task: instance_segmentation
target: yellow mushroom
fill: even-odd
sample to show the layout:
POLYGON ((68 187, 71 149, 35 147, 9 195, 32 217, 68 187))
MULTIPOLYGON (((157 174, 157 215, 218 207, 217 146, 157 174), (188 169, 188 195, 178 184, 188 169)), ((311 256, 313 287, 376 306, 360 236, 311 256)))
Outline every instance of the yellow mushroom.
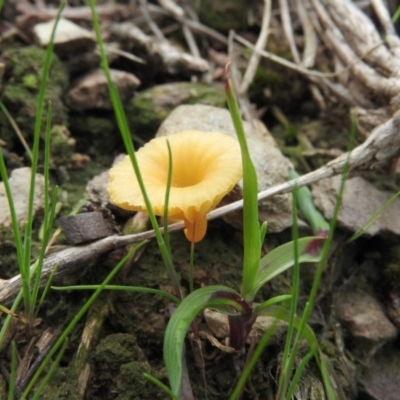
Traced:
MULTIPOLYGON (((146 144, 135 153, 146 189, 155 215, 162 216, 164 212, 169 159, 167 141, 170 145, 172 154, 172 180, 169 199, 168 216, 174 219, 183 220, 185 224, 185 235, 190 242, 197 242, 203 239, 207 228, 207 220, 206 216, 235 185, 242 178, 242 167, 240 147, 236 139, 226 134, 218 132, 203 132, 194 130, 181 132, 165 137, 155 138, 146 144)), ((123 209, 138 211, 147 211, 129 156, 127 156, 110 170, 110 179, 107 187, 112 203, 123 209)))

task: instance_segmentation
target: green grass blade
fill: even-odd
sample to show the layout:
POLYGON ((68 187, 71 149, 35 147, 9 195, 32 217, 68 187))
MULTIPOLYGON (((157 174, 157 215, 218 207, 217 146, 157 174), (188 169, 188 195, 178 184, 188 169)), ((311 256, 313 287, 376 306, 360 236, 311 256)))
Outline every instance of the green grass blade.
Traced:
POLYGON ((0 108, 5 115, 7 119, 17 135, 27 154, 30 159, 32 160, 32 153, 23 135, 15 121, 11 114, 8 111, 5 105, 0 100, 0 108))
MULTIPOLYGON (((283 321, 288 323, 290 318, 290 313, 285 307, 273 305, 272 306, 268 305, 264 306, 260 305, 256 311, 257 315, 263 315, 273 317, 277 320, 263 335, 256 347, 248 363, 243 371, 235 388, 229 398, 231 400, 237 400, 251 372, 262 355, 276 328, 278 322, 283 321)), ((314 333, 310 327, 306 326, 303 332, 303 336, 306 340, 312 349, 318 346, 318 344, 314 333)), ((297 330, 300 324, 300 319, 296 317, 293 324, 297 330)), ((266 302, 262 304, 268 304, 266 302)))
POLYGON ((52 270, 50 275, 43 290, 42 294, 39 300, 37 307, 36 306, 35 318, 37 318, 37 315, 40 309, 44 302, 48 292, 51 286, 51 283, 58 268, 58 267, 57 263, 52 270))
POLYGON ((16 384, 17 366, 17 350, 15 341, 11 341, 11 362, 10 369, 9 386, 8 399, 10 400, 14 400, 14 396, 16 384))
POLYGON ((62 345, 78 322, 83 317, 90 307, 100 294, 105 286, 111 281, 124 265, 146 242, 146 240, 131 248, 127 254, 108 275, 99 287, 90 297, 75 316, 62 333, 52 348, 42 362, 26 388, 20 400, 26 400, 34 386, 35 386, 38 379, 54 355, 62 345))
POLYGON ((261 310, 276 304, 284 302, 291 299, 292 297, 292 295, 288 294, 290 295, 282 295, 276 296, 265 301, 260 304, 259 305, 254 311, 254 315, 258 315, 257 310, 259 309, 261 310))
POLYGON ((292 227, 293 247, 293 269, 292 290, 291 288, 292 295, 290 305, 288 327, 282 359, 282 363, 281 374, 279 378, 278 387, 277 399, 284 398, 290 383, 293 367, 291 364, 292 358, 290 356, 295 326, 294 322, 296 317, 300 285, 299 249, 298 242, 297 208, 296 205, 298 201, 297 193, 297 187, 293 191, 292 218, 293 223, 292 227))
POLYGON ((183 366, 182 368, 183 346, 185 337, 190 325, 200 311, 207 307, 211 301, 216 301, 210 297, 217 292, 224 291, 238 295, 233 289, 221 285, 204 287, 196 290, 187 296, 179 305, 173 314, 169 322, 165 333, 163 350, 164 356, 164 360, 167 370, 173 394, 178 397, 181 385, 183 366))
POLYGON ((396 24, 398 20, 400 17, 400 6, 398 6, 394 14, 391 19, 393 24, 396 24))
POLYGON ((333 383, 334 379, 333 377, 334 373, 334 369, 328 357, 320 350, 316 357, 319 367, 324 385, 325 390, 328 400, 336 400, 339 398, 344 400, 347 396, 343 393, 343 389, 338 385, 333 383), (332 371, 332 374, 329 372, 332 371))
POLYGON ((379 209, 361 228, 354 233, 348 241, 349 243, 354 241, 364 234, 372 225, 374 225, 381 215, 386 209, 388 207, 400 196, 400 191, 395 194, 382 206, 379 209))
MULTIPOLYGON (((54 26, 52 30, 51 39, 47 47, 43 64, 43 70, 39 89, 33 139, 32 154, 31 172, 30 187, 28 199, 28 209, 27 222, 25 226, 24 259, 23 264, 21 267, 21 276, 24 269, 24 278, 30 280, 31 248, 34 204, 35 182, 39 156, 39 147, 43 112, 45 95, 53 54, 55 32, 62 12, 65 6, 65 1, 61 1, 58 10, 54 26)), ((28 314, 28 318, 32 318, 33 314, 32 310, 33 306, 31 302, 29 290, 25 295, 24 301, 28 314)))
POLYGON ((168 139, 166 141, 168 152, 168 170, 166 190, 165 197, 165 202, 163 219, 164 235, 164 240, 167 251, 171 254, 170 242, 169 237, 169 231, 168 227, 169 217, 168 213, 169 203, 170 192, 172 181, 173 165, 173 161, 171 148, 168 139))
POLYGON ((169 387, 165 385, 165 384, 155 377, 149 374, 145 373, 142 375, 152 383, 157 386, 161 389, 167 394, 174 400, 177 400, 177 398, 172 392, 169 387))
POLYGON ((307 353, 305 357, 303 357, 299 365, 297 366, 296 367, 294 375, 292 379, 291 380, 289 388, 285 397, 285 398, 290 399, 294 397, 294 393, 297 387, 303 373, 307 365, 311 359, 315 354, 317 349, 316 350, 316 346, 307 353))
POLYGON ((252 162, 248 148, 240 112, 233 86, 226 71, 225 89, 227 101, 234 126, 237 134, 241 149, 243 170, 243 227, 244 249, 243 273, 241 294, 245 300, 251 302, 254 298, 253 293, 254 285, 259 266, 261 243, 260 230, 258 218, 258 182, 256 170, 252 162))
MULTIPOLYGON (((105 285, 102 290, 113 290, 133 292, 141 292, 145 293, 156 294, 166 298, 178 304, 180 303, 180 299, 177 297, 163 290, 144 287, 125 286, 117 285, 105 285)), ((52 286, 51 289, 59 291, 82 290, 97 290, 101 285, 74 285, 72 286, 66 286, 62 287, 52 286)))
POLYGON ((260 229, 260 246, 261 246, 260 250, 261 252, 262 248, 267 232, 268 227, 268 223, 269 222, 265 221, 261 224, 260 229))
MULTIPOLYGON (((1 328, 0 333, 0 348, 1 352, 3 350, 5 346, 5 342, 10 324, 13 317, 9 314, 8 314, 5 319, 1 328)), ((20 290, 10 310, 12 312, 16 312, 23 298, 23 294, 22 290, 20 290)))
POLYGON ((99 47, 102 63, 102 67, 106 76, 110 95, 117 122, 126 150, 131 160, 134 171, 140 188, 142 193, 150 221, 152 225, 161 254, 169 276, 178 295, 183 298, 178 277, 175 270, 171 253, 169 252, 162 235, 152 208, 152 205, 148 196, 146 190, 135 155, 135 151, 131 137, 131 135, 122 103, 120 99, 119 94, 112 80, 100 27, 94 0, 89 0, 89 4, 92 14, 93 25, 96 35, 97 43, 99 47))
MULTIPOLYGON (((290 311, 282 306, 273 305, 265 308, 258 307, 257 312, 258 315, 261 315, 273 317, 285 322, 289 323, 290 317, 290 311)), ((311 327, 306 324, 303 329, 302 336, 307 342, 310 348, 315 346, 319 346, 314 332, 311 327)), ((303 321, 298 317, 294 317, 293 324, 296 330, 302 327, 301 322, 303 321)))
POLYGON ((14 204, 13 197, 10 185, 6 167, 3 156, 0 150, 0 175, 4 185, 8 204, 9 206, 10 213, 14 238, 14 242, 16 247, 18 264, 20 267, 23 263, 24 256, 23 254, 24 252, 22 239, 19 228, 18 221, 14 204))
MULTIPOLYGON (((329 233, 323 247, 321 256, 315 275, 308 299, 301 317, 295 340, 293 345, 290 364, 294 365, 294 359, 300 345, 300 341, 306 328, 314 303, 318 290, 325 264, 327 260, 338 216, 342 201, 345 184, 350 168, 350 161, 351 151, 354 147, 357 123, 356 122, 356 118, 353 114, 348 147, 348 156, 343 169, 340 185, 330 225, 329 233)), ((324 381, 324 384, 328 384, 328 381, 324 381)), ((321 363, 319 363, 320 369, 322 368, 321 363)))
MULTIPOLYGON (((40 287, 40 283, 42 270, 43 261, 46 253, 47 246, 49 242, 51 234, 51 230, 53 226, 56 213, 56 209, 58 193, 58 189, 57 185, 54 189, 51 201, 49 197, 50 189, 49 187, 50 183, 50 156, 51 138, 50 134, 52 110, 52 105, 49 101, 48 108, 45 136, 44 167, 44 207, 43 230, 43 236, 41 242, 41 247, 37 263, 37 267, 34 272, 35 276, 35 280, 31 294, 31 303, 36 304, 40 287)), ((33 319, 37 312, 37 310, 31 318, 33 319)))
POLYGON ((229 400, 236 400, 240 399, 240 395, 244 389, 246 383, 252 371, 263 354, 266 347, 270 341, 273 335, 279 321, 280 320, 276 319, 270 328, 266 331, 264 333, 262 337, 258 343, 254 351, 245 367, 240 375, 239 379, 234 389, 229 398, 229 400))
POLYGON ((65 339, 57 355, 56 359, 55 359, 46 375, 41 382, 35 393, 35 394, 32 398, 32 400, 38 400, 43 397, 41 397, 43 391, 50 380, 56 371, 58 367, 62 357, 64 354, 68 344, 68 339, 65 339))

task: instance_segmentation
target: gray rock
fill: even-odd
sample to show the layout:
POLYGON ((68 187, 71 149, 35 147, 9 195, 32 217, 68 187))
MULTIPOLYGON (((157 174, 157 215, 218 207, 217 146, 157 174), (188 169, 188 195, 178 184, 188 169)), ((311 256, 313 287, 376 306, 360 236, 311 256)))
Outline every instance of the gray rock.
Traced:
MULTIPOLYGON (((371 219, 374 214, 391 198, 394 193, 386 193, 379 190, 373 185, 360 177, 356 177, 347 180, 343 195, 342 204, 339 214, 337 223, 339 227, 355 232, 371 219)), ((332 218, 334 207, 337 200, 337 194, 340 186, 341 176, 325 179, 315 183, 312 187, 312 193, 315 204, 321 211, 328 220, 332 218)), ((366 232, 367 235, 376 235, 384 232, 394 234, 400 236, 400 198, 398 198, 386 208, 379 218, 366 232)))
POLYGON ((108 227, 101 212, 94 211, 93 212, 82 213, 74 215, 62 216, 58 221, 60 225, 68 243, 74 245, 85 243, 105 237, 109 236, 113 233, 108 227))
MULTIPOLYGON (((65 100, 70 109, 77 110, 99 109, 110 110, 113 108, 108 89, 107 80, 105 74, 101 68, 90 72, 79 79, 68 92, 65 97, 65 100)), ((112 80, 118 90, 121 100, 123 103, 127 101, 132 97, 134 89, 136 89, 140 84, 139 78, 127 72, 116 70, 110 70, 112 80)))
POLYGON ((363 288, 352 287, 338 292, 335 296, 334 303, 337 318, 348 330, 354 339, 355 346, 364 350, 368 350, 368 354, 371 356, 382 346, 389 341, 393 340, 397 334, 397 329, 389 320, 385 314, 379 302, 363 288))
POLYGON ((223 86, 218 84, 209 85, 201 83, 181 82, 173 82, 154 86, 148 89, 138 92, 131 101, 127 109, 127 118, 133 132, 143 140, 147 141, 154 137, 154 134, 168 115, 178 106, 184 104, 202 104, 223 107, 226 101, 223 86))
MULTIPOLYGON (((26 222, 28 214, 28 204, 31 173, 31 169, 27 167, 14 169, 11 174, 9 181, 13 198, 13 202, 18 222, 20 227, 26 222)), ((0 227, 9 227, 12 223, 10 211, 5 189, 4 183, 0 181, 0 227)), ((33 209, 34 215, 39 211, 43 209, 44 197, 44 177, 40 174, 36 174, 35 181, 35 188, 33 209)))
MULTIPOLYGON (((78 52, 94 48, 96 43, 95 36, 92 32, 78 25, 67 19, 61 18, 58 22, 54 38, 54 44, 55 48, 58 53, 66 54, 72 52, 78 52)), ((44 47, 48 45, 51 39, 51 35, 55 24, 55 20, 36 24, 33 29, 36 40, 40 46, 44 47)))
MULTIPOLYGON (((88 196, 88 200, 92 205, 96 205, 95 209, 96 208, 104 208, 109 203, 110 199, 107 189, 107 185, 109 180, 109 169, 93 177, 86 186, 85 191, 88 196)), ((122 160, 125 156, 124 154, 120 154, 114 159, 113 166, 122 160)))
MULTIPOLYGON (((290 163, 282 154, 267 129, 260 121, 256 121, 254 127, 249 123, 244 123, 250 153, 257 172, 258 178, 259 192, 273 186, 287 181, 290 163)), ((170 114, 160 127, 156 136, 163 136, 186 130, 215 131, 224 132, 236 137, 236 133, 228 110, 206 105, 181 105, 170 114)), ((259 209, 259 217, 261 221, 268 221, 268 232, 279 232, 291 225, 291 196, 286 194, 261 201, 259 209)), ((235 227, 242 227, 242 213, 231 213, 224 218, 235 227)), ((222 205, 242 198, 241 190, 235 190, 225 197, 222 205)))
POLYGON ((394 345, 393 347, 389 347, 375 356, 370 362, 361 381, 362 385, 362 391, 368 395, 368 399, 375 400, 398 400, 400 392, 400 363, 398 355, 398 348, 394 345))
MULTIPOLYGON (((273 317, 260 315, 256 319, 247 340, 248 344, 254 339, 259 340, 266 331, 272 329, 269 345, 279 342, 286 333, 288 324, 273 317)), ((208 328, 209 328, 215 337, 219 339, 226 339, 229 335, 229 327, 228 316, 217 311, 206 308, 203 313, 204 318, 208 328)))

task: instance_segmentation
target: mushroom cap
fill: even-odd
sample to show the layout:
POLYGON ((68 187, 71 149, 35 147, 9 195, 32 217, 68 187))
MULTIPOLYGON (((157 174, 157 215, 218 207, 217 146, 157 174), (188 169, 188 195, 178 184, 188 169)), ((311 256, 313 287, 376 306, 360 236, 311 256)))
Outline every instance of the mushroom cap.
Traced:
MULTIPOLYGON (((199 241, 204 237, 207 226, 206 214, 215 207, 226 194, 232 190, 235 185, 242 177, 242 166, 240 146, 237 140, 233 137, 220 132, 204 132, 192 130, 178 133, 164 137, 159 137, 150 141, 137 151, 136 155, 143 181, 155 215, 163 216, 164 212, 169 160, 167 141, 170 145, 172 156, 172 179, 169 198, 168 211, 168 217, 183 220, 186 225, 185 233, 188 240, 195 242, 199 241)), ((110 171, 110 179, 107 187, 112 203, 126 210, 145 211, 146 207, 130 158, 126 156, 123 160, 114 166, 110 171)))

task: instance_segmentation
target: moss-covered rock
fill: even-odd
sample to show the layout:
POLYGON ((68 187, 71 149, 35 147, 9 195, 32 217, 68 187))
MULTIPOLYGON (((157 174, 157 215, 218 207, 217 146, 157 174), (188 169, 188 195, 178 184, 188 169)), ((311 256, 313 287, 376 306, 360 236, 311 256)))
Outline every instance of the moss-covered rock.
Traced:
POLYGON ((118 393, 117 399, 130 399, 135 400, 156 398, 160 391, 157 387, 145 379, 143 373, 154 374, 143 353, 137 343, 134 335, 124 334, 114 334, 106 337, 97 347, 93 354, 92 371, 92 381, 87 398, 95 398, 100 395, 102 399, 116 399, 115 394, 118 393))
POLYGON ((73 154, 75 145, 75 139, 71 138, 69 130, 65 126, 61 125, 54 125, 51 130, 51 155, 53 163, 57 165, 64 165, 70 162, 72 154, 73 154))
POLYGON ((230 29, 236 30, 242 30, 247 26, 248 14, 255 2, 254 1, 240 0, 233 1, 229 0, 221 0, 217 1, 209 0, 203 0, 197 4, 199 4, 198 11, 200 19, 202 23, 221 32, 228 33, 230 29))
POLYGON ((225 97, 224 90, 222 85, 211 85, 183 82, 179 82, 155 86, 139 93, 135 96, 127 108, 127 115, 129 123, 133 133, 145 141, 147 141, 152 138, 163 121, 173 109, 182 104, 203 104, 221 107, 225 106, 225 97))
POLYGON ((119 151, 123 151, 122 141, 112 112, 92 113, 75 113, 70 115, 70 130, 73 136, 76 140, 76 151, 89 155, 92 159, 101 159, 108 162, 112 160, 119 151))
MULTIPOLYGON (((27 47, 25 48, 8 50, 3 53, 2 58, 6 65, 6 78, 7 78, 1 98, 2 101, 28 141, 32 136, 34 129, 35 119, 37 112, 37 102, 43 69, 43 63, 45 56, 45 50, 35 47, 27 47)), ((52 124, 67 124, 67 113, 62 101, 61 97, 68 83, 68 71, 61 61, 54 55, 52 60, 45 97, 45 101, 51 101, 52 105, 52 124)), ((15 133, 4 113, 0 113, 0 129, 2 133, 2 139, 8 143, 9 150, 15 141, 15 133)), ((43 133, 46 119, 46 111, 43 117, 43 133)))

